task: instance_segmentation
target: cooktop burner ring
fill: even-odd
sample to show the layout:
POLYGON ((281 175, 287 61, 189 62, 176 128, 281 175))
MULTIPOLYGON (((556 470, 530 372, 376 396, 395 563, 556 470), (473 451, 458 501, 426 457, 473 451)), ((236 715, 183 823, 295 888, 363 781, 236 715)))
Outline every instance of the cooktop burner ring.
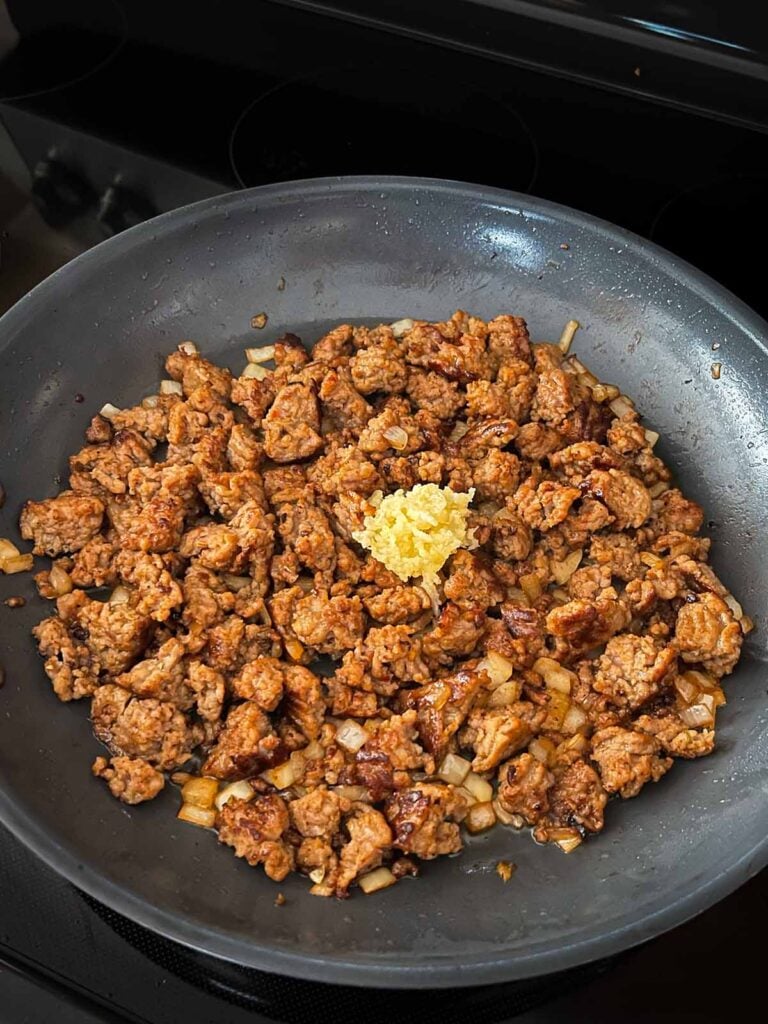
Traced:
POLYGON ((269 182, 349 173, 408 174, 471 181, 483 177, 487 183, 529 193, 538 176, 540 159, 536 138, 510 99, 492 96, 456 77, 419 76, 417 68, 406 71, 384 62, 364 68, 354 64, 328 68, 279 83, 249 102, 238 117, 229 138, 229 165, 239 185, 244 188, 269 182), (489 171, 483 146, 496 144, 490 158, 499 168, 489 171), (424 155, 431 145, 435 151, 434 167, 426 172, 424 155), (409 144, 418 148, 418 163, 409 168, 409 144), (378 73, 389 75, 386 88, 382 88, 378 73), (380 116, 369 118, 371 103, 380 116), (462 131, 462 137, 452 140, 450 132, 462 131), (437 135, 436 126, 442 126, 445 134, 437 135))

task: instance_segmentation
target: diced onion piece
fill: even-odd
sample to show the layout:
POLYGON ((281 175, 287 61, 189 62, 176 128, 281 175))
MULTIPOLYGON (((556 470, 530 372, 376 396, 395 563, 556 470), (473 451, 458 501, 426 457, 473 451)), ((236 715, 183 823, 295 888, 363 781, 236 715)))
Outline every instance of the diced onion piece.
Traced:
POLYGON ((73 588, 73 584, 69 574, 62 569, 61 566, 54 565, 49 572, 49 583, 58 597, 71 592, 73 588))
POLYGON ((370 739, 369 735, 363 727, 357 722, 351 719, 347 719, 341 723, 336 732, 336 741, 342 748, 351 753, 355 753, 370 739))
POLYGON ((528 753, 542 763, 548 766, 553 762, 556 748, 553 742, 549 739, 545 737, 537 737, 530 742, 528 749, 528 753))
POLYGON ((649 447, 652 448, 656 445, 660 437, 659 433, 655 431, 646 428, 644 432, 646 440, 649 447))
POLYGON ((731 610, 736 620, 740 621, 744 614, 742 607, 731 593, 725 595, 724 600, 725 602, 731 610))
POLYGON ((647 551, 641 551, 639 555, 641 561, 646 565, 652 568, 663 565, 663 559, 653 552, 647 551))
POLYGON ((494 689, 488 700, 488 707, 493 708, 507 706, 519 700, 522 689, 522 682, 518 680, 509 679, 494 689))
POLYGON ((580 326, 579 322, 573 319, 568 321, 561 335, 558 345, 563 354, 567 354, 571 346, 574 337, 580 326))
POLYGON ((8 558, 15 557, 21 553, 17 547, 9 540, 5 538, 0 538, 0 562, 2 562, 8 558))
POLYGON ((477 671, 485 671, 489 678, 493 686, 497 686, 507 681, 511 677, 513 669, 513 663, 507 658, 495 651, 489 651, 485 658, 480 661, 477 666, 477 671))
POLYGON ((358 885, 365 894, 371 894, 382 889, 389 887, 397 882, 396 878, 389 868, 382 866, 362 876, 358 879, 358 885))
POLYGON ((32 553, 28 554, 21 554, 4 558, 0 564, 0 569, 8 575, 31 570, 34 565, 34 559, 32 553))
POLYGON ((683 701, 687 704, 693 704, 701 691, 700 687, 689 677, 687 673, 675 679, 675 687, 683 701))
POLYGON ((660 481, 649 488, 649 493, 652 498, 656 498, 670 489, 670 484, 665 481, 660 481))
POLYGON ((549 689, 549 698, 547 706, 547 716, 544 723, 544 729, 554 731, 560 731, 564 720, 570 706, 570 700, 569 695, 556 689, 549 689))
POLYGON ((634 409, 631 400, 624 394, 620 395, 609 403, 610 408, 617 418, 621 418, 634 409))
POLYGON ((553 577, 558 584, 562 584, 568 581, 571 576, 578 567, 583 557, 583 549, 578 549, 571 552, 561 561, 551 560, 550 565, 553 577))
POLYGON ((170 778, 173 783, 179 785, 183 785, 194 777, 190 772, 177 771, 171 774, 170 778))
POLYGON ((542 590, 541 581, 536 573, 530 573, 521 576, 519 580, 520 586, 530 602, 537 600, 541 596, 542 590))
POLYGON ((212 828, 215 822, 216 814, 215 810, 203 808, 193 804, 183 803, 176 817, 181 820, 200 827, 212 828))
POLYGON ((498 799, 493 801, 493 805, 497 820, 503 825, 519 829, 524 827, 526 821, 521 814, 512 814, 505 810, 498 799))
POLYGON ((459 756, 452 753, 448 753, 441 764, 437 772, 437 776, 443 781, 451 785, 458 786, 462 785, 471 769, 471 763, 467 760, 459 756))
POLYGON ((332 791, 336 793, 340 798, 348 800, 351 802, 371 802, 370 792, 366 787, 355 785, 341 785, 332 787, 332 791))
POLYGON ((467 790, 473 795, 475 802, 484 803, 492 801, 493 797, 493 789, 490 783, 479 775, 472 771, 470 771, 465 778, 463 784, 463 788, 467 790))
POLYGON ((595 402, 599 403, 603 403, 607 401, 611 401, 619 397, 620 391, 618 387, 614 385, 599 382, 592 387, 592 397, 595 402))
POLYGON ((255 363, 248 363, 241 373, 241 377, 246 378, 251 378, 259 380, 264 380, 268 375, 268 371, 263 367, 255 363))
POLYGON ((513 863, 506 861, 498 861, 496 865, 496 871, 499 876, 505 883, 509 881, 513 875, 517 867, 513 863))
POLYGON ((556 762, 563 752, 574 750, 582 754, 586 752, 589 742, 584 734, 580 732, 570 737, 557 747, 554 760, 556 762))
POLYGON ((157 407, 159 403, 159 395, 151 395, 146 397, 142 400, 141 404, 143 408, 153 409, 157 407))
POLYGON ((248 800, 252 799, 254 795, 254 791, 251 785, 245 780, 239 780, 228 785, 222 788, 215 797, 214 803, 217 810, 221 810, 224 805, 232 799, 248 800))
POLYGON ((250 576, 237 576, 228 574, 224 574, 223 580, 230 589, 237 592, 250 585, 254 581, 250 576))
POLYGON ((284 790, 290 788, 296 780, 296 764, 289 760, 275 767, 268 769, 261 773, 261 778, 273 786, 278 790, 284 790))
POLYGON ((112 591, 108 602, 113 605, 119 605, 128 603, 130 599, 130 591, 125 586, 119 585, 112 591))
POLYGON ((588 370, 584 370, 583 372, 578 373, 577 380, 578 378, 579 383, 591 389, 597 388, 600 384, 599 379, 592 373, 588 370))
POLYGON ((208 809, 212 807, 219 788, 218 780, 206 777, 194 777, 184 784, 181 791, 184 802, 201 808, 208 809))
POLYGON ((451 432, 448 437, 449 442, 457 442, 468 432, 469 426, 467 422, 461 420, 457 420, 451 432))
POLYGON ((100 415, 109 420, 110 420, 116 415, 123 411, 111 403, 106 403, 100 410, 100 415))
POLYGON ((491 801, 479 802, 471 806, 464 820, 464 825, 471 834, 477 834, 487 830, 495 826, 496 822, 496 815, 491 801))
POLYGON ((573 369, 579 374, 589 373, 588 372, 586 367, 576 355, 570 355, 566 361, 566 366, 573 369))
POLYGON ((426 593, 430 601, 432 613, 436 619, 441 615, 441 599, 440 594, 433 580, 421 577, 419 584, 420 588, 426 593))
POLYGON ((564 853, 570 853, 582 843, 582 838, 578 833, 571 829, 554 829, 549 832, 549 840, 559 847, 564 853))
POLYGON ((312 882, 317 885, 321 883, 325 879, 326 869, 322 867, 318 867, 309 872, 309 877, 312 882))
POLYGON ((714 362, 711 366, 711 375, 714 380, 719 380, 721 376, 722 366, 722 362, 714 362))
POLYGON ((414 321, 409 318, 404 318, 395 322, 390 325, 392 331, 395 337, 399 338, 412 329, 414 325, 414 321))
POLYGON ((383 436, 396 451, 401 451, 407 447, 409 439, 407 433, 401 426, 393 425, 384 430, 383 436))
POLYGON ((682 709, 679 714, 680 719, 689 727, 693 728, 702 727, 712 727, 714 724, 714 714, 712 709, 703 703, 698 703, 682 709))
POLYGON ((547 688, 566 694, 570 694, 572 682, 577 678, 574 673, 566 669, 558 662, 551 658, 541 657, 533 663, 533 670, 542 676, 547 688))
POLYGON ((324 756, 324 751, 322 745, 317 740, 313 740, 306 748, 303 748, 302 752, 304 756, 305 762, 320 759, 324 756))
POLYGON ((518 588, 509 587, 506 591, 508 600, 511 602, 519 604, 526 607, 530 605, 529 599, 523 590, 518 588))
POLYGON ((183 390, 181 382, 169 379, 165 379, 160 382, 159 390, 161 395, 183 395, 183 390))
POLYGON ((270 346, 265 346, 254 348, 245 348, 245 353, 248 364, 259 364, 267 362, 275 357, 275 345, 270 346))
POLYGON ((456 788, 456 792, 462 796, 469 807, 473 805, 478 801, 474 795, 470 790, 463 786, 456 788))
POLYGON ((193 356, 198 354, 198 349, 195 343, 191 341, 186 341, 178 344, 178 350, 188 356, 193 356))
POLYGON ((298 662, 304 654, 305 650, 301 642, 295 639, 287 639, 284 643, 286 651, 291 659, 298 662))
POLYGON ((750 616, 744 615, 739 621, 740 626, 743 634, 747 634, 754 629, 754 623, 750 616))
POLYGON ((552 598, 560 605, 569 603, 570 598, 567 592, 561 588, 556 588, 551 591, 552 598))
POLYGON ((577 704, 571 704, 565 716, 561 727, 563 732, 569 735, 577 733, 587 725, 588 719, 586 714, 577 704))
POLYGON ((689 669, 682 675, 695 685, 697 690, 712 691, 717 685, 714 677, 707 673, 697 670, 689 669))

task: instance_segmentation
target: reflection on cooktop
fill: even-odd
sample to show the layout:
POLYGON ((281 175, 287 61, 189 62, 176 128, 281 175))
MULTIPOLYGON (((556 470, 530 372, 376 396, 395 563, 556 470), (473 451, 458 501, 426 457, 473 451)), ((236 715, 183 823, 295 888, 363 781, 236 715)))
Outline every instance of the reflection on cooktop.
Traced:
POLYGON ((411 174, 483 182, 530 192, 539 169, 537 144, 524 121, 512 107, 455 76, 431 75, 415 65, 408 67, 389 62, 365 67, 352 65, 330 69, 277 86, 252 102, 241 114, 230 140, 230 159, 235 176, 243 187, 274 181, 337 174, 411 174))

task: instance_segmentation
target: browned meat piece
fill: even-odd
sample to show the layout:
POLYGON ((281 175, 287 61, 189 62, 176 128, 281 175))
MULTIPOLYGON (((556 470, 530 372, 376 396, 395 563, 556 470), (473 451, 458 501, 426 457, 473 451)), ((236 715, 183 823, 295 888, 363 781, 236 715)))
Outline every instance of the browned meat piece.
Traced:
POLYGON ((386 801, 385 812, 393 832, 393 844, 405 852, 427 859, 458 852, 462 847, 459 825, 468 808, 463 797, 450 786, 423 783, 415 787, 394 794, 386 801))
POLYGON ((334 328, 315 343, 311 350, 312 359, 331 362, 341 356, 350 356, 354 350, 352 342, 353 338, 353 327, 348 324, 341 324, 334 328))
POLYGON ((295 552, 300 564, 313 571, 332 571, 336 564, 335 539, 327 517, 323 511, 311 502, 302 500, 292 504, 282 506, 278 513, 278 530, 285 546, 295 552))
POLYGON ((338 656, 355 646, 364 634, 364 612, 359 597, 329 596, 325 591, 315 590, 296 601, 291 623, 292 629, 300 641, 319 652, 338 656))
POLYGON ((698 533, 703 523, 704 516, 703 509, 696 503, 684 497, 678 489, 670 489, 662 494, 654 504, 654 518, 658 524, 658 533, 668 533, 674 531, 694 535, 698 533))
POLYGON ((194 702, 194 696, 185 683, 186 670, 184 662, 185 648, 182 642, 174 637, 170 637, 154 655, 138 662, 127 672, 120 674, 116 679, 117 684, 139 697, 152 697, 172 703, 184 710, 191 708, 194 702))
POLYGON ((415 416, 411 415, 408 403, 401 399, 391 399, 379 414, 370 419, 360 434, 358 443, 361 450, 378 457, 395 452, 406 454, 414 453, 424 446, 425 438, 418 421, 415 416))
POLYGON ((642 576, 645 571, 645 567, 639 557, 638 545, 634 539, 626 534, 621 533, 604 536, 596 536, 592 539, 589 551, 589 557, 599 565, 605 565, 610 569, 611 575, 627 582, 642 576))
POLYGON ((620 419, 615 419, 607 433, 608 444, 617 452, 625 456, 631 455, 647 447, 647 441, 644 428, 637 419, 637 413, 629 412, 620 419))
POLYGON ((461 668, 451 676, 441 678, 407 694, 407 700, 410 706, 415 705, 418 717, 418 729, 422 745, 439 763, 448 751, 450 741, 464 722, 476 697, 485 684, 485 674, 466 668, 461 668))
POLYGON ((117 576, 113 562, 117 549, 113 543, 102 536, 98 535, 87 542, 74 556, 70 577, 74 586, 84 588, 112 585, 116 582, 117 576))
POLYGON ((230 433, 227 448, 227 458, 233 469, 240 472, 257 469, 263 460, 263 448, 257 439, 252 429, 247 424, 235 423, 230 433))
POLYGON ((493 364, 499 367, 516 364, 519 360, 532 366, 532 353, 526 321, 520 317, 510 316, 505 314, 495 318, 488 323, 488 351, 493 364))
POLYGON ((549 455, 549 463, 552 469, 563 476, 570 482, 576 485, 590 473, 594 470, 622 469, 624 465, 624 460, 620 458, 609 448, 590 440, 575 442, 549 455))
POLYGON ((594 602, 577 599, 552 609, 545 618, 547 631, 563 641, 571 654, 580 653, 607 641, 613 635, 626 627, 631 619, 628 610, 622 603, 611 598, 605 599, 601 598, 594 602))
POLYGON ((206 474, 200 482, 199 489, 211 513, 220 515, 224 520, 230 520, 247 501, 255 501, 264 511, 268 511, 266 497, 261 476, 251 469, 243 471, 228 471, 206 474))
POLYGON ((23 507, 19 521, 21 537, 34 542, 33 553, 39 555, 46 554, 52 557, 64 553, 78 551, 100 531, 104 512, 104 504, 96 497, 63 492, 53 498, 37 502, 27 502, 23 507))
POLYGON ((613 414, 609 407, 598 403, 588 398, 577 399, 574 411, 568 414, 558 428, 566 445, 582 441, 595 441, 603 444, 606 440, 607 430, 613 419, 613 414))
POLYGON ((378 622, 396 625, 404 623, 416 618, 431 607, 430 599, 423 589, 415 586, 398 585, 397 587, 388 588, 363 597, 363 603, 369 615, 378 622))
POLYGON ((424 682, 429 676, 428 670, 422 657, 422 644, 420 639, 413 635, 413 627, 406 625, 387 625, 380 628, 370 628, 361 647, 356 648, 355 655, 361 659, 361 664, 370 665, 370 671, 374 679, 385 680, 393 677, 402 681, 424 682))
POLYGON ((332 837, 339 829, 341 814, 341 801, 337 794, 324 788, 320 787, 289 803, 288 808, 292 824, 304 837, 332 837))
POLYGON ((112 604, 91 600, 83 591, 75 590, 58 599, 57 606, 59 614, 73 636, 80 640, 88 647, 96 664, 108 675, 116 675, 127 670, 144 649, 151 634, 151 620, 146 616, 140 614, 128 604, 112 604))
POLYGON ((268 794, 248 800, 230 799, 218 813, 216 824, 219 841, 232 847, 236 856, 244 858, 251 867, 263 864, 266 875, 274 881, 282 881, 294 867, 294 854, 290 845, 281 838, 290 825, 289 815, 285 802, 276 794, 268 794))
POLYGON ((231 399, 234 404, 243 408, 254 425, 260 426, 264 417, 275 398, 276 392, 275 382, 270 375, 264 380, 242 377, 235 379, 232 386, 231 399))
MULTIPOLYGON (((696 561, 705 562, 708 558, 711 545, 711 539, 695 537, 677 531, 673 531, 659 536, 652 546, 652 550, 657 553, 667 554, 674 559, 682 555, 687 556, 696 561)), ((712 586, 707 589, 716 589, 712 586)))
POLYGON ((410 710, 401 715, 393 715, 389 718, 377 722, 374 736, 361 748, 368 753, 374 751, 384 755, 392 769, 397 772, 420 769, 425 765, 425 754, 418 740, 418 717, 415 710, 410 710))
POLYGON ((439 374, 418 369, 410 368, 408 373, 407 388, 408 397, 418 409, 428 411, 441 420, 450 420, 458 416, 465 404, 465 397, 457 383, 447 380, 439 374))
POLYGON ((569 597, 590 600, 594 600, 600 597, 616 599, 617 595, 616 591, 612 586, 612 578, 610 570, 607 566, 588 565, 573 572, 566 584, 566 589, 569 597))
POLYGON ((110 442, 86 447, 69 459, 71 488, 75 493, 101 496, 107 494, 126 494, 128 474, 134 467, 151 464, 151 452, 153 445, 135 431, 125 429, 116 433, 110 442))
POLYGON ((179 464, 157 463, 151 466, 134 468, 128 475, 129 493, 145 504, 157 496, 178 499, 184 508, 186 514, 193 515, 197 513, 200 507, 198 488, 201 473, 196 466, 191 464, 179 464))
POLYGON ((560 368, 553 367, 545 370, 539 374, 532 406, 532 419, 542 421, 549 426, 556 427, 562 425, 567 415, 575 409, 574 397, 572 391, 572 378, 560 368))
POLYGON ((227 691, 223 675, 199 661, 195 660, 189 662, 187 669, 186 685, 194 696, 195 704, 198 715, 207 722, 217 722, 221 716, 227 691))
POLYGON ((517 456, 511 453, 494 449, 472 464, 472 479, 477 492, 477 499, 483 501, 503 501, 509 495, 515 492, 520 479, 521 469, 520 462, 517 456))
POLYGON ((148 615, 155 621, 166 622, 175 610, 180 607, 183 601, 183 596, 181 587, 172 574, 174 567, 172 556, 142 553, 123 549, 114 556, 113 564, 114 570, 122 581, 136 588, 132 603, 139 614, 148 615))
POLYGON ((605 694, 616 706, 636 709, 655 697, 670 683, 676 669, 677 653, 672 647, 659 647, 650 637, 622 634, 609 640, 605 650, 596 663, 594 688, 597 692, 605 694))
POLYGON ((166 369, 170 377, 182 383, 184 394, 188 395, 200 387, 208 387, 222 399, 229 399, 232 383, 231 373, 226 369, 217 366, 197 354, 190 355, 180 349, 167 356, 165 364, 166 369))
MULTIPOLYGON (((173 407, 182 400, 176 395, 156 395, 151 400, 151 404, 143 404, 130 408, 121 410, 113 414, 111 424, 112 429, 116 431, 131 429, 143 435, 152 443, 163 442, 167 439, 170 412, 173 407)), ((109 440, 108 436, 102 440, 109 440)))
POLYGON ((444 662, 453 658, 467 656, 478 648, 485 628, 485 620, 484 607, 477 605, 462 608, 449 601, 444 607, 436 624, 423 638, 423 651, 427 656, 444 662))
POLYGON ((535 379, 528 364, 518 361, 500 368, 496 384, 486 381, 471 381, 467 386, 467 413, 470 418, 482 418, 493 417, 510 418, 519 422, 529 416, 536 384, 535 379))
POLYGON ((327 372, 320 387, 319 396, 325 411, 341 428, 359 433, 373 414, 373 409, 356 389, 347 370, 341 368, 327 372))
POLYGON ((352 491, 368 496, 385 485, 376 467, 360 450, 357 446, 351 445, 332 449, 324 456, 319 457, 312 465, 308 473, 309 480, 323 493, 336 496, 352 491))
POLYGON ((262 657, 245 664, 233 681, 232 688, 235 695, 241 699, 254 701, 259 707, 268 712, 275 711, 283 696, 285 667, 277 658, 262 657))
POLYGON ((185 762, 194 748, 203 737, 200 726, 190 724, 185 715, 171 704, 153 698, 141 699, 119 686, 108 684, 98 688, 93 694, 91 712, 94 733, 101 742, 105 743, 113 754, 141 758, 161 769, 171 769, 185 762))
POLYGON ((598 832, 602 830, 604 822, 604 809, 607 802, 607 795, 596 772, 584 760, 578 759, 566 767, 561 773, 557 774, 554 786, 549 791, 549 797, 552 819, 559 826, 581 825, 589 832, 598 832))
POLYGON ((375 513, 375 507, 370 504, 365 497, 355 492, 341 493, 332 508, 333 516, 332 525, 336 531, 345 541, 349 542, 353 540, 352 534, 363 529, 365 517, 375 513))
POLYGON ((98 685, 98 675, 100 666, 89 649, 81 639, 68 631, 67 626, 58 616, 42 620, 32 631, 38 645, 40 654, 45 658, 44 669, 52 683, 54 691, 61 701, 67 701, 84 697, 92 694, 98 685))
POLYGON ((388 339, 382 343, 359 349, 349 362, 353 384, 363 396, 379 391, 390 393, 398 393, 405 390, 408 377, 408 370, 403 359, 400 347, 394 339, 388 339))
POLYGON ((546 711, 527 701, 520 701, 504 707, 488 709, 475 709, 470 713, 467 727, 463 730, 462 739, 476 752, 471 767, 478 772, 490 771, 530 742, 535 733, 539 731, 546 717, 546 711))
POLYGON ((190 633, 199 639, 197 650, 204 644, 207 630, 223 620, 224 616, 234 610, 235 596, 214 573, 197 564, 192 564, 187 571, 182 585, 184 602, 182 618, 190 633))
POLYGON ((614 528, 618 530, 641 526, 650 516, 652 509, 652 500, 648 491, 641 481, 620 470, 612 469, 607 471, 597 470, 590 473, 586 482, 590 493, 604 503, 615 518, 614 528))
POLYGON ((153 799, 163 789, 165 782, 164 775, 142 759, 119 756, 108 759, 97 756, 92 766, 92 773, 106 781, 113 796, 125 803, 133 805, 153 799))
POLYGON ((266 768, 285 759, 280 739, 273 730, 269 719, 254 702, 248 701, 230 708, 223 728, 202 767, 202 774, 221 779, 240 779, 257 775, 266 768))
MULTIPOLYGON (((307 874, 320 869, 325 877, 326 873, 332 877, 337 867, 338 859, 329 840, 323 837, 313 837, 303 839, 296 852, 296 861, 297 869, 307 874)), ((332 889, 323 886, 322 890, 314 888, 310 891, 314 894, 329 896, 333 895, 332 889)))
MULTIPOLYGON (((224 673, 236 672, 247 662, 262 656, 276 656, 280 654, 281 647, 277 637, 270 627, 247 623, 239 615, 229 615, 216 625, 211 627, 204 639, 203 658, 210 667, 224 673)), ((192 636, 192 647, 199 649, 196 638, 192 636)))
POLYGON ((274 507, 296 500, 304 496, 307 481, 305 467, 297 465, 270 468, 266 469, 263 474, 264 486, 268 501, 274 507))
POLYGON ((511 508, 507 507, 498 511, 491 520, 491 544, 496 555, 500 558, 512 561, 523 561, 530 555, 533 544, 532 530, 519 514, 511 508))
POLYGON ((683 604, 679 611, 675 628, 674 645, 686 663, 699 663, 708 671, 719 677, 731 672, 739 658, 743 636, 739 625, 727 604, 715 594, 706 592, 699 595, 697 600, 683 604))
POLYGON ((675 712, 669 709, 663 709, 651 715, 641 715, 633 723, 634 728, 649 734, 657 739, 664 753, 677 757, 691 759, 710 754, 715 747, 715 730, 706 728, 696 729, 687 727, 675 712))
POLYGON ((500 603, 504 598, 504 589, 487 561, 475 553, 461 549, 452 556, 450 563, 450 573, 444 584, 444 595, 457 606, 469 609, 479 607, 486 609, 500 603))
POLYGON ((113 436, 113 431, 111 422, 100 414, 96 414, 92 418, 88 427, 85 432, 85 437, 89 444, 100 444, 109 442, 113 436))
POLYGON ((417 453, 411 456, 386 458, 379 463, 379 469, 389 484, 391 489, 399 489, 408 490, 418 483, 434 483, 441 486, 445 474, 446 460, 444 456, 436 452, 428 451, 417 453))
MULTIPOLYGON (((185 524, 186 509, 182 499, 175 497, 166 497, 161 493, 139 508, 134 505, 127 509, 127 528, 117 526, 121 544, 127 548, 138 551, 162 553, 177 549, 181 542, 185 524)), ((113 507, 109 506, 110 515, 113 507)))
POLYGON ((559 432, 553 428, 538 422, 530 422, 522 425, 515 439, 514 445, 520 456, 532 461, 538 461, 560 448, 564 442, 559 432))
POLYGON ((559 528, 560 532, 569 548, 584 547, 593 534, 614 522, 613 517, 606 507, 600 501, 590 498, 585 498, 581 502, 577 511, 572 510, 559 528))
POLYGON ((592 738, 591 759, 597 764, 603 786, 607 793, 618 793, 625 798, 635 797, 647 782, 659 780, 673 764, 672 759, 660 757, 660 743, 649 734, 618 727, 611 727, 598 731, 592 738))
POLYGON ((264 449, 266 454, 276 462, 290 462, 307 458, 323 447, 323 441, 320 435, 320 419, 316 393, 306 385, 297 383, 286 385, 280 389, 264 419, 264 449))
POLYGON ((458 337, 448 337, 432 324, 416 324, 404 337, 407 362, 414 366, 419 366, 435 372, 451 381, 462 383, 480 379, 490 380, 493 374, 492 362, 486 350, 485 340, 468 334, 462 334, 458 337))
POLYGON ((515 508, 527 525, 543 532, 551 529, 564 521, 569 514, 572 505, 582 497, 579 489, 567 486, 548 480, 538 483, 534 475, 525 480, 514 494, 513 501, 515 508))
POLYGON ((234 573, 244 568, 244 562, 237 533, 230 526, 218 523, 209 523, 202 526, 194 527, 182 536, 178 551, 183 558, 193 559, 201 566, 210 570, 234 573))
POLYGON ((509 813, 522 815, 528 825, 537 825, 549 810, 549 792, 555 781, 554 777, 544 764, 526 752, 500 767, 498 797, 501 807, 509 813))
POLYGON ((298 728, 308 741, 314 740, 319 736, 326 710, 325 703, 319 678, 307 668, 299 665, 284 665, 284 686, 285 696, 284 709, 287 716, 298 728))
POLYGON ((341 849, 339 866, 335 877, 327 882, 325 886, 332 885, 332 890, 337 897, 345 897, 350 884, 359 876, 377 867, 392 844, 392 833, 383 815, 372 808, 362 805, 357 805, 345 824, 350 839, 341 849))

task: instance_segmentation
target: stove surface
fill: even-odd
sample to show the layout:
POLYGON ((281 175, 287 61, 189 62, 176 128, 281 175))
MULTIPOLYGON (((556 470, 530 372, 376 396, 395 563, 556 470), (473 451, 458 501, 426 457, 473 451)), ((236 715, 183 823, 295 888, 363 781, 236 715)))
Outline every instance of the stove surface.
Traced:
MULTIPOLYGON (((227 189, 301 177, 347 173, 396 173, 458 178, 528 192, 590 212, 654 240, 710 273, 761 313, 768 314, 762 267, 752 253, 765 234, 768 155, 764 126, 752 127, 648 99, 646 65, 626 67, 628 86, 619 91, 578 80, 564 66, 557 75, 339 21, 309 11, 262 2, 250 5, 257 29, 246 38, 224 40, 189 8, 189 44, 172 36, 182 5, 73 0, 62 36, 41 30, 0 71, 0 114, 8 139, 0 138, 0 184, 11 146, 31 171, 6 219, 0 203, 1 309, 57 266, 130 222, 227 189), (118 181, 123 206, 102 217, 104 193, 118 181)), ((17 1024, 131 1021, 148 1024, 335 1021, 413 1019, 444 1024, 473 1018, 493 1024, 513 1019, 528 1024, 630 1020, 721 1021, 760 995, 764 922, 768 908, 768 871, 692 922, 616 960, 541 983, 442 993, 374 993, 291 981, 219 963, 154 936, 89 901, 0 830, 0 1021, 17 1024)), ((552 28, 554 50, 568 42, 552 28)))

